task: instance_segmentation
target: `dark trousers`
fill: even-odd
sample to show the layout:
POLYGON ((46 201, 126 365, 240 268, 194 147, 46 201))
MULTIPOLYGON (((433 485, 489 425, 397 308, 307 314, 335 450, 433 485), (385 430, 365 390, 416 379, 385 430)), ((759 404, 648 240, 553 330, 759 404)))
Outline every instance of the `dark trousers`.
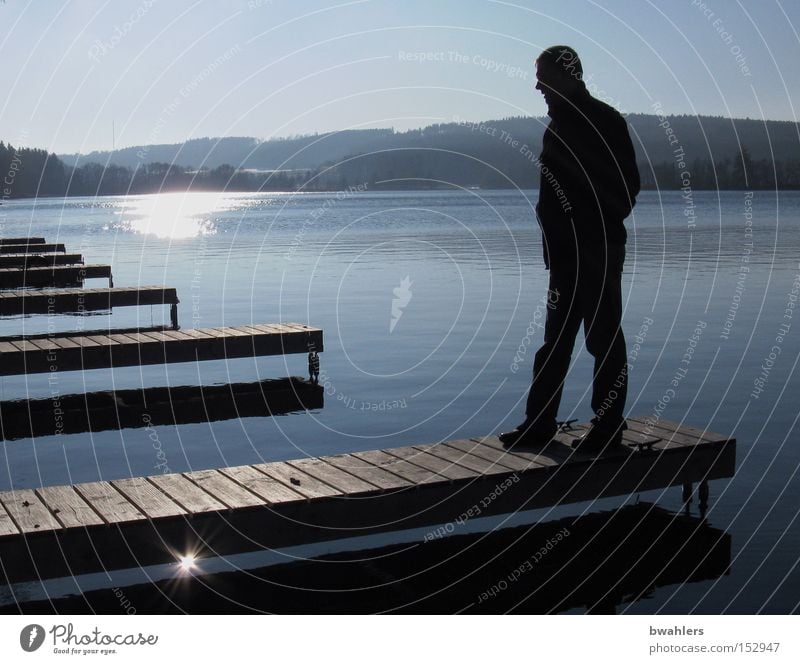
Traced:
POLYGON ((577 334, 583 322, 587 350, 594 356, 594 374, 591 406, 595 414, 595 425, 604 429, 614 430, 624 423, 624 411, 627 389, 627 352, 621 325, 622 309, 621 277, 625 246, 595 250, 599 255, 587 255, 560 261, 551 261, 547 312, 543 345, 535 355, 532 385, 528 397, 526 411, 527 419, 550 427, 555 422, 577 334))

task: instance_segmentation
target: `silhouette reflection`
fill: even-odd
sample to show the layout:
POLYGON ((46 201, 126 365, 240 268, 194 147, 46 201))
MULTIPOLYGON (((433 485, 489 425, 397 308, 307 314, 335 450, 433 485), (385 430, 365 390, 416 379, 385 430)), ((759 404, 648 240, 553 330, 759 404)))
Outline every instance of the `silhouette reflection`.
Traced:
POLYGON ((268 416, 324 407, 322 386, 312 384, 301 378, 291 377, 280 379, 269 379, 252 382, 204 386, 154 387, 56 396, 39 399, 6 401, 0 403, 0 439, 7 440, 75 433, 94 432, 159 425, 171 425, 218 421, 235 418, 268 416))

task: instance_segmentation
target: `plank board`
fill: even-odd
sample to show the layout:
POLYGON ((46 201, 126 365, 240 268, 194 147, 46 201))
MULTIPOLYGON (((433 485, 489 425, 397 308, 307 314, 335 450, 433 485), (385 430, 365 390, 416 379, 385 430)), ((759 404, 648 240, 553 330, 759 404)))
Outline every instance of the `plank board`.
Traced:
POLYGON ((315 498, 335 496, 344 494, 345 492, 315 478, 305 473, 294 466, 284 462, 274 462, 262 464, 253 464, 254 468, 306 497, 311 499, 315 498))
POLYGON ((368 492, 373 492, 380 487, 354 475, 329 464, 318 458, 309 458, 286 462, 287 464, 322 482, 333 487, 342 493, 351 494, 356 494, 368 492))
POLYGON ((33 314, 76 313, 110 310, 116 307, 174 304, 179 302, 175 288, 159 286, 144 286, 142 287, 129 287, 82 289, 74 288, 50 290, 19 290, 6 292, 0 300, 0 316, 9 316, 33 314))
POLYGON ((145 478, 130 478, 110 482, 118 490, 132 503, 149 518, 153 519, 176 516, 185 515, 186 511, 172 500, 152 483, 145 478))
POLYGON ((270 505, 301 500, 305 500, 305 496, 287 487, 282 483, 250 466, 240 466, 220 469, 220 472, 229 477, 251 492, 258 496, 270 505))
POLYGON ((0 537, 11 535, 16 535, 20 532, 7 512, 0 502, 0 537))
POLYGON ((441 458, 416 449, 412 447, 404 447, 402 448, 393 448, 385 450, 385 452, 400 459, 405 460, 424 469, 438 474, 450 480, 475 479, 476 473, 456 464, 450 462, 441 458))
POLYGON ((0 254, 0 268, 5 268, 18 267, 25 268, 37 266, 76 265, 84 263, 82 254, 69 253, 20 253, 18 254, 0 254))
POLYGON ((508 472, 511 468, 475 455, 465 452, 444 444, 436 443, 438 444, 414 446, 415 449, 427 452, 453 464, 461 466, 481 475, 488 475, 508 472))
POLYGON ((178 474, 165 474, 149 477, 150 481, 166 494, 189 514, 213 511, 218 511, 226 509, 226 505, 213 497, 201 488, 182 475, 178 474))
POLYGON ((85 279, 100 278, 112 279, 111 265, 88 264, 86 265, 69 265, 43 266, 26 268, 0 268, 0 288, 44 287, 51 286, 82 284, 85 279))
POLYGON ((440 482, 447 482, 449 479, 433 471, 428 470, 380 450, 361 452, 354 453, 353 456, 399 476, 407 480, 414 485, 419 485, 440 482))
POLYGON ((215 469, 194 471, 183 474, 189 479, 214 497, 230 509, 263 506, 266 502, 244 487, 215 469))
POLYGON ((128 366, 228 359, 307 352, 308 339, 312 338, 318 349, 322 349, 323 330, 316 328, 255 333, 251 335, 240 330, 229 335, 226 328, 207 328, 195 330, 182 330, 179 337, 163 332, 143 332, 110 333, 106 335, 73 335, 48 337, 47 342, 59 346, 55 368, 46 351, 37 347, 24 338, 10 338, 0 344, 0 375, 27 374, 128 366), (108 341, 100 341, 100 336, 106 337, 108 341))
POLYGON ((44 487, 37 490, 38 495, 60 523, 65 527, 85 527, 103 524, 103 520, 98 515, 73 487, 65 486, 54 486, 50 487, 44 487))
POLYGON ((352 474, 384 490, 402 489, 414 486, 412 482, 397 475, 349 454, 343 455, 333 455, 320 457, 327 463, 352 474))
POLYGON ((146 516, 132 503, 109 483, 103 481, 75 485, 76 490, 108 524, 119 524, 144 520, 146 516))
POLYGON ((500 450, 484 445, 479 442, 472 440, 456 440, 447 442, 444 444, 459 451, 468 453, 509 468, 510 470, 519 471, 523 471, 538 467, 540 467, 538 463, 521 458, 506 451, 500 450))
POLYGON ((34 491, 27 489, 14 491, 0 492, 0 501, 19 529, 21 533, 26 534, 51 530, 59 529, 60 525, 53 515, 42 502, 34 491))
MULTIPOLYGON (((653 435, 658 436, 662 432, 678 433, 682 435, 697 439, 706 440, 711 443, 719 443, 728 440, 730 436, 725 436, 708 430, 676 423, 670 420, 660 420, 653 426, 653 435)), ((642 417, 634 417, 628 424, 628 426, 642 424, 648 431, 649 427, 646 419, 642 417)), ((671 436, 662 436, 668 438, 671 436)))

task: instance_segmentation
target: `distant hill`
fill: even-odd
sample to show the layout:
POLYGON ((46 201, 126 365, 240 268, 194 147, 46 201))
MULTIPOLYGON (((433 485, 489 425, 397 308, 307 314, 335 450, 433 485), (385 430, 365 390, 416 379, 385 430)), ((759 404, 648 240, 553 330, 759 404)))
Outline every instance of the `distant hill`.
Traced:
MULTIPOLYGON (((475 123, 444 123, 398 133, 391 129, 353 130, 263 141, 252 137, 203 138, 172 145, 135 146, 111 152, 56 156, 45 151, 0 143, 0 172, 6 174, 1 199, 38 196, 142 194, 163 191, 338 191, 353 187, 372 190, 463 187, 536 189, 539 183, 537 160, 547 118, 514 117, 475 123)), ((800 127, 797 123, 700 116, 667 116, 633 114, 628 116, 644 188, 741 189, 800 189, 800 127)))
MULTIPOLYGON (((500 138, 509 135, 525 144, 538 155, 547 118, 513 117, 473 124, 446 123, 400 133, 390 129, 349 130, 315 135, 262 141, 251 137, 234 137, 193 139, 180 144, 136 146, 113 151, 92 152, 86 155, 67 154, 59 156, 67 166, 95 162, 133 168, 144 163, 161 162, 187 168, 215 168, 227 164, 239 169, 274 170, 316 169, 325 164, 335 163, 349 156, 406 148, 456 151, 476 157, 501 151, 510 154, 509 145, 500 138)), ((645 114, 631 114, 626 117, 631 127, 639 164, 670 162, 674 159, 673 150, 680 144, 689 161, 731 159, 738 155, 742 144, 753 160, 800 160, 800 125, 791 122, 684 115, 665 117, 678 143, 670 144, 661 117, 645 114)))

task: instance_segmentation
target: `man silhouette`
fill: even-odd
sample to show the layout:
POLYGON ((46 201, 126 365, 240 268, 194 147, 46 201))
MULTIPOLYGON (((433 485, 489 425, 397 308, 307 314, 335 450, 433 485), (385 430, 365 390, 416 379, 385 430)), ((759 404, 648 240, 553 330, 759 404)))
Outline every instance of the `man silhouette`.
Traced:
POLYGON ((556 417, 577 333, 583 323, 587 349, 594 358, 592 408, 595 414, 589 431, 574 443, 581 450, 598 451, 621 442, 627 386, 627 354, 621 325, 622 311, 621 276, 625 255, 626 232, 623 221, 631 211, 640 187, 634 151, 625 119, 613 108, 589 95, 582 78, 582 64, 576 52, 568 46, 554 46, 543 51, 536 61, 537 90, 543 93, 551 120, 544 134, 540 160, 541 178, 536 214, 542 232, 545 267, 550 270, 544 343, 534 357, 533 378, 526 406, 526 419, 512 431, 499 435, 506 446, 547 444, 557 432, 556 417))

